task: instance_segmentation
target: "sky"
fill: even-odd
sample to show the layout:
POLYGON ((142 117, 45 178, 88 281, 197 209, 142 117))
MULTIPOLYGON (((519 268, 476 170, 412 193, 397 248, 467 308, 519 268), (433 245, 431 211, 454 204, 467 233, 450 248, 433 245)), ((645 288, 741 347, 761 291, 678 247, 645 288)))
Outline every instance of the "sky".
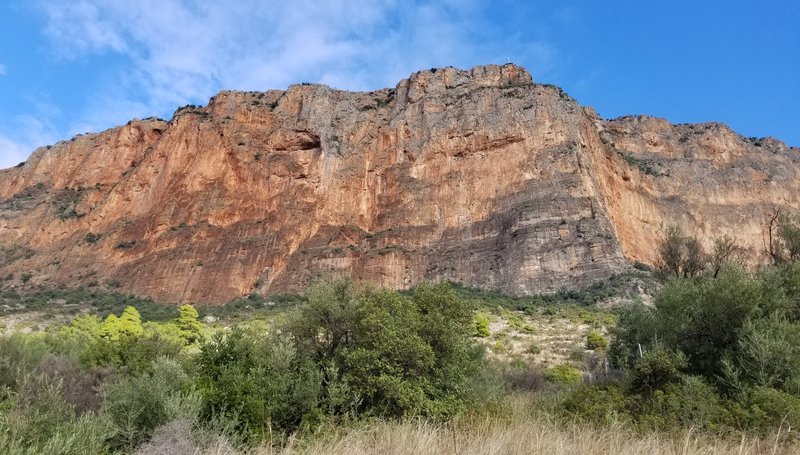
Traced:
POLYGON ((746 136, 773 136, 800 147, 800 2, 792 0, 762 2, 739 0, 672 1, 468 0, 419 1, 411 0, 287 1, 253 0, 3 0, 0 4, 0 169, 23 162, 35 148, 87 132, 97 132, 140 118, 155 116, 169 119, 178 106, 204 103, 222 89, 251 90, 283 89, 292 83, 315 82, 353 91, 391 87, 416 70, 448 66, 467 69, 480 64, 513 62, 529 69, 535 81, 559 85, 583 105, 590 105, 606 119, 631 114, 650 114, 676 123, 720 121, 746 136))

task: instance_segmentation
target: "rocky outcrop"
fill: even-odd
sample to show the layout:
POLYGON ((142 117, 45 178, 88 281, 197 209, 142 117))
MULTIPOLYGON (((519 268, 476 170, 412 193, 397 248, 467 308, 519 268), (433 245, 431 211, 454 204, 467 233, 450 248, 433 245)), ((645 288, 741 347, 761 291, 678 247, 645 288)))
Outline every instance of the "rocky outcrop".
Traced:
POLYGON ((520 295, 585 284, 627 268, 630 260, 651 261, 661 222, 678 222, 697 234, 731 233, 755 252, 760 251, 762 211, 778 204, 798 208, 798 150, 772 139, 744 139, 720 124, 674 125, 653 117, 628 117, 607 121, 581 106, 557 87, 535 83, 522 67, 505 65, 477 67, 468 71, 449 68, 417 72, 393 88, 363 94, 340 91, 321 85, 295 85, 284 91, 219 93, 207 106, 179 108, 170 121, 144 119, 98 134, 80 136, 36 151, 22 167, 0 171, 0 277, 11 283, 110 286, 172 302, 220 303, 254 292, 296 291, 318 276, 344 273, 390 287, 404 288, 422 280, 448 279, 520 295))

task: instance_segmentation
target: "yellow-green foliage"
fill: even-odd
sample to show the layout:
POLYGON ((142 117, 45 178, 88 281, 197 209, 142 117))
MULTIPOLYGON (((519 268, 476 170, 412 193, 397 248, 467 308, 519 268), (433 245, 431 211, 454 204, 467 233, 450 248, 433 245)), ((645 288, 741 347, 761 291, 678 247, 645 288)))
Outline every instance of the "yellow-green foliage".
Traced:
POLYGON ((125 308, 120 318, 111 313, 100 326, 100 336, 103 338, 116 341, 124 337, 137 337, 142 335, 144 331, 139 313, 134 307, 129 306, 125 308))
POLYGON ((564 385, 576 385, 581 381, 582 375, 581 371, 571 366, 562 364, 551 367, 545 370, 544 376, 547 381, 555 384, 564 385))
POLYGON ((594 350, 596 351, 601 350, 605 350, 608 345, 608 341, 599 333, 595 331, 591 331, 587 334, 586 341, 586 348, 590 350, 594 350))
POLYGON ((476 332, 477 336, 482 337, 486 337, 490 336, 489 321, 488 317, 482 313, 477 313, 475 322, 476 328, 476 332))
POLYGON ((199 320, 198 314, 192 305, 186 304, 180 306, 179 311, 179 316, 176 322, 177 327, 180 332, 182 337, 189 343, 201 342, 203 339, 203 325, 199 320))

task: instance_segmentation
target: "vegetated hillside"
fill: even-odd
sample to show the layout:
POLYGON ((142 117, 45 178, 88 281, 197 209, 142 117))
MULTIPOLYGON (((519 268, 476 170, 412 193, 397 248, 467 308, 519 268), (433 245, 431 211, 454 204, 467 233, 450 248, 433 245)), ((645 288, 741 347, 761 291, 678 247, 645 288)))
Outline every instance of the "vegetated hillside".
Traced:
POLYGON ((681 224, 691 233, 710 239, 710 233, 732 235, 755 256, 762 250, 763 217, 777 205, 799 208, 798 150, 773 139, 745 139, 721 124, 676 125, 648 116, 604 120, 554 86, 537 84, 522 67, 484 65, 467 71, 449 68, 417 72, 391 89, 365 93, 339 91, 323 85, 303 84, 265 92, 220 92, 208 105, 179 108, 171 120, 141 119, 102 133, 82 136, 37 150, 24 165, 0 172, 0 278, 17 286, 64 284, 115 288, 164 301, 225 302, 250 294, 301 290, 318 275, 346 274, 392 288, 405 288, 424 280, 451 280, 472 286, 523 295, 585 285, 628 268, 631 259, 649 263, 662 222, 681 224))

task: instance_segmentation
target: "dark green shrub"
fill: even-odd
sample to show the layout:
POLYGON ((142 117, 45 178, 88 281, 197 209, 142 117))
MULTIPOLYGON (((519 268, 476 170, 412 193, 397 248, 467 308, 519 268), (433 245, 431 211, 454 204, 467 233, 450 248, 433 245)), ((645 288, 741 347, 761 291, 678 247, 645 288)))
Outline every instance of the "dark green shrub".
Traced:
POLYGON ((679 352, 674 352, 659 348, 645 353, 634 365, 630 372, 630 388, 634 393, 651 394, 658 390, 662 390, 668 385, 679 381, 682 376, 682 372, 686 367, 687 363, 686 356, 679 352))
POLYGON ((320 406, 323 371, 310 359, 301 357, 291 341, 285 338, 239 328, 235 328, 227 334, 218 333, 202 347, 198 360, 200 392, 203 398, 202 416, 207 420, 229 422, 230 426, 246 440, 257 442, 267 438, 274 432, 278 435, 297 429, 305 416, 320 406))
POLYGON ((584 385, 568 391, 561 404, 564 411, 570 416, 597 423, 604 424, 613 422, 625 416, 625 395, 619 386, 611 384, 603 385, 584 385))
POLYGON ((708 429, 719 429, 728 420, 727 411, 715 389, 697 376, 684 376, 679 381, 667 385, 664 390, 657 390, 654 394, 652 400, 641 400, 637 403, 646 410, 640 418, 646 424, 657 427, 688 427, 708 429))
POLYGON ((789 393, 766 387, 755 387, 744 392, 739 398, 740 407, 739 412, 745 415, 739 414, 744 428, 766 434, 778 428, 800 428, 800 397, 789 393))
POLYGON ((447 416, 463 408, 465 385, 482 364, 482 350, 470 340, 474 330, 472 307, 462 304, 447 285, 420 285, 408 297, 391 291, 359 288, 347 279, 321 284, 309 290, 307 304, 302 306, 286 327, 301 353, 320 366, 329 367, 325 380, 347 387, 351 393, 350 402, 344 407, 368 415, 390 416, 421 415, 447 416), (330 372, 337 372, 332 378, 330 372))
POLYGON ((191 392, 189 379, 179 364, 173 360, 162 358, 152 362, 150 371, 133 376, 125 376, 116 381, 104 385, 101 391, 103 402, 103 411, 110 419, 113 425, 114 434, 110 441, 114 447, 130 450, 151 437, 155 429, 179 417, 195 419, 200 411, 200 397, 191 392))

